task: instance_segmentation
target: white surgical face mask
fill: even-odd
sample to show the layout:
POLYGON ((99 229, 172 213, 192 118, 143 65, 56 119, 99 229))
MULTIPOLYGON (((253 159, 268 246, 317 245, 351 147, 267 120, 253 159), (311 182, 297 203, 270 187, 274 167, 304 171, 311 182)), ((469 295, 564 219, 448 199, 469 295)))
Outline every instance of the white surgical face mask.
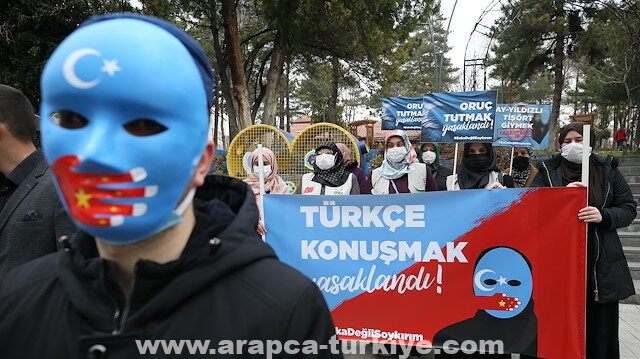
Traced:
MULTIPOLYGON (((265 165, 263 166, 264 172, 264 177, 268 177, 271 173, 272 172, 271 165, 265 165)), ((259 166, 253 166, 253 170, 256 176, 259 176, 260 170, 259 166)))
POLYGON ((430 165, 435 161, 436 157, 436 156, 435 152, 427 151, 422 153, 422 158, 425 164, 430 165))
POLYGON ((389 161, 394 162, 401 162, 405 157, 407 153, 407 149, 404 147, 394 147, 392 148, 387 150, 385 155, 389 161))
MULTIPOLYGON (((561 147, 561 155, 567 160, 573 163, 580 164, 582 163, 583 149, 583 144, 574 142, 573 142, 561 147)), ((589 154, 591 154, 591 147, 589 147, 589 154)))
POLYGON ((324 153, 324 154, 317 155, 315 158, 315 162, 318 167, 322 170, 327 170, 333 167, 335 163, 335 155, 331 154, 324 153))

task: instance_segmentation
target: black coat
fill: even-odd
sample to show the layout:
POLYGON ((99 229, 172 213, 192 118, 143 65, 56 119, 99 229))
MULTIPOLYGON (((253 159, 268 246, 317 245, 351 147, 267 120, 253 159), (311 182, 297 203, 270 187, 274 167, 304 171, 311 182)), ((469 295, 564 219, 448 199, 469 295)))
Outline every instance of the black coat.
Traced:
POLYGON ((64 235, 71 236, 77 232, 77 228, 65 210, 59 196, 56 192, 51 171, 41 151, 37 150, 21 163, 22 167, 29 161, 33 161, 34 166, 29 173, 18 186, 1 209, 0 214, 0 281, 13 268, 34 259, 56 251, 57 247, 57 239, 64 235))
POLYGON ((437 185, 439 191, 445 191, 447 190, 446 185, 446 180, 448 176, 453 174, 453 172, 451 168, 440 165, 434 174, 434 177, 436 181, 437 185))
MULTIPOLYGON (((246 341, 239 356, 237 344, 233 348, 237 357, 266 357, 247 354, 252 341, 279 340, 283 345, 286 340, 295 340, 301 345, 306 340, 314 340, 321 344, 327 344, 335 329, 326 304, 317 286, 296 270, 279 261, 271 248, 257 236, 258 211, 252 191, 243 181, 221 176, 209 176, 196 195, 196 226, 180 259, 164 264, 141 260, 137 263, 130 296, 127 300, 116 281, 114 263, 98 257, 93 238, 83 232, 76 236, 68 248, 17 268, 10 273, 0 287, 0 353, 1 358, 86 358, 90 348, 103 344, 107 358, 133 358, 140 357, 136 340, 192 340, 209 341, 209 350, 233 342, 246 341)), ((320 349, 318 357, 342 357, 320 349)), ((288 357, 310 357, 302 352, 288 357)), ((161 344, 156 355, 163 356, 161 344)), ((182 356, 189 351, 185 343, 182 356)), ((282 352, 273 357, 287 356, 282 352)))
MULTIPOLYGON (((603 303, 622 300, 635 293, 634 287, 627 262, 616 229, 628 226, 636 217, 636 203, 630 188, 618 167, 618 160, 609 156, 606 158, 594 154, 590 156, 596 160, 599 176, 604 198, 604 204, 599 209, 604 220, 597 224, 589 223, 588 251, 594 253, 589 259, 588 276, 591 280, 588 287, 593 289, 596 301, 603 303)), ((538 167, 539 171, 531 184, 531 187, 562 187, 561 155, 556 155, 551 158, 542 162, 538 167)))

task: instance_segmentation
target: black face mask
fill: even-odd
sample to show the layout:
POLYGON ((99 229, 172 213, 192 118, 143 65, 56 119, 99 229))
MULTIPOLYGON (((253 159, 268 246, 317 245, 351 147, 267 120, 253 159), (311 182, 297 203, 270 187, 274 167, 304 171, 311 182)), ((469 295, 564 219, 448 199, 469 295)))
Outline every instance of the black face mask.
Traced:
POLYGON ((513 159, 513 167, 515 170, 522 171, 526 170, 529 166, 530 162, 530 158, 522 156, 518 156, 513 159))
POLYGON ((469 170, 474 171, 480 171, 486 169, 490 164, 490 157, 488 153, 486 154, 468 154, 464 161, 466 165, 469 170))

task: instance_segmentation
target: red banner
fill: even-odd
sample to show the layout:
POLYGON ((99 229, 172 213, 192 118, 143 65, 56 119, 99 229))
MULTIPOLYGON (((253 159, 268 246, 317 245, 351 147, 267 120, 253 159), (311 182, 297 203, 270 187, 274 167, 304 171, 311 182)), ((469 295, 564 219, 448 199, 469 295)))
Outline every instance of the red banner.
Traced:
MULTIPOLYGON (((447 263, 447 277, 456 278, 457 286, 448 286, 444 293, 419 291, 408 291, 404 293, 378 291, 366 293, 344 302, 332 312, 337 328, 372 329, 397 333, 397 327, 405 333, 420 333, 435 346, 440 346, 447 340, 454 340, 460 343, 469 339, 475 340, 480 348, 479 340, 505 340, 505 351, 534 355, 543 358, 584 358, 584 345, 586 225, 577 219, 578 210, 586 205, 585 189, 544 189, 529 193, 503 213, 485 218, 480 225, 457 240, 466 243, 465 252, 470 263, 447 263), (490 248, 506 250, 491 258, 485 271, 507 256, 520 254, 530 263, 533 287, 530 304, 520 314, 528 317, 499 318, 489 314, 514 304, 514 299, 497 292, 494 296, 476 296, 478 285, 488 288, 500 286, 499 279, 485 283, 474 264, 490 248)), ((402 272, 407 275, 418 275, 421 270, 427 273, 438 273, 438 263, 416 263, 402 272)), ((340 335, 341 339, 369 341, 361 336, 373 336, 375 332, 357 336, 354 332, 340 335)), ((468 206, 482 206, 484 203, 469 203, 468 206)), ((396 340, 400 343, 409 343, 410 340, 396 340)))
POLYGON ((584 358, 585 354, 586 225, 577 218, 578 210, 586 206, 586 188, 540 188, 533 189, 473 190, 402 195, 370 196, 264 196, 268 223, 267 242, 273 246, 281 259, 297 268, 314 280, 327 299, 340 339, 417 346, 526 354, 543 358, 584 358))

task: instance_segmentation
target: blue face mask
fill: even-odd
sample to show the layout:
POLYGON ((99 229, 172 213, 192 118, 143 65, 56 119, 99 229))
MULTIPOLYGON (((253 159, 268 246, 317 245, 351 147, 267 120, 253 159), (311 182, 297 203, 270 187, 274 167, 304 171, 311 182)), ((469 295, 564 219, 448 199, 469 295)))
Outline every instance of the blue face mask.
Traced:
POLYGON ((500 247, 487 251, 478 262, 474 270, 474 294, 477 296, 493 296, 498 293, 504 294, 508 297, 513 298, 517 298, 520 303, 517 307, 509 310, 487 310, 487 313, 498 318, 511 318, 521 313, 528 304, 531 298, 533 285, 531 270, 527 262, 520 253, 510 248, 504 247, 500 247))
POLYGON ((178 39, 159 26, 138 19, 116 18, 80 27, 60 44, 47 63, 42 75, 41 131, 43 150, 54 174, 56 186, 67 210, 81 229, 112 244, 125 244, 138 242, 179 222, 183 211, 191 200, 192 193, 179 204, 205 148, 207 139, 209 114, 203 81, 192 56, 178 39))

